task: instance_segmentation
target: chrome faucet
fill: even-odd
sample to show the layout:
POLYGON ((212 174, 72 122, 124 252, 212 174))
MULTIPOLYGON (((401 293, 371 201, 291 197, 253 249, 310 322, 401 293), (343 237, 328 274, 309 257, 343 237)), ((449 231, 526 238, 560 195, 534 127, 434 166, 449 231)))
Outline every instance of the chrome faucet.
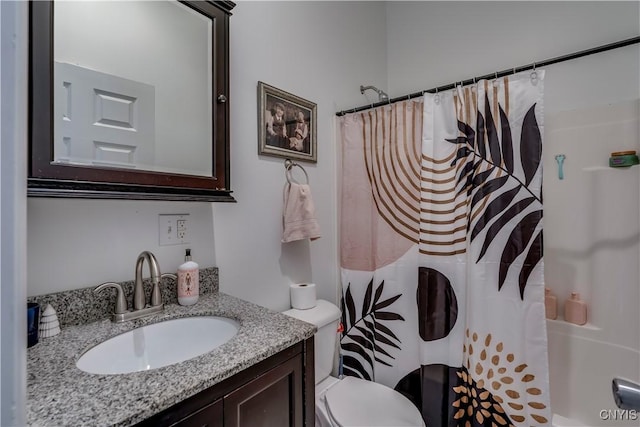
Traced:
POLYGON ((152 307, 162 305, 162 301, 159 288, 159 283, 161 275, 157 261, 154 255, 148 251, 143 251, 138 257, 136 262, 135 271, 134 298, 134 310, 144 309, 146 304, 146 297, 143 286, 142 272, 145 259, 148 264, 152 282, 151 303, 152 307))
POLYGON ((128 310, 126 304, 123 288, 120 284, 111 282, 104 283, 98 286, 94 290, 96 293, 108 287, 112 287, 117 290, 116 307, 111 316, 113 322, 121 322, 135 319, 162 311, 164 307, 159 285, 162 278, 167 277, 171 277, 175 280, 177 276, 170 273, 161 274, 158 262, 153 254, 148 251, 143 251, 137 258, 135 269, 135 276, 133 302, 133 310, 128 310), (142 274, 143 266, 145 259, 148 264, 152 282, 152 288, 150 301, 150 305, 146 307, 146 296, 144 291, 142 274))
POLYGON ((615 403, 619 408, 634 411, 640 411, 640 385, 624 379, 616 378, 612 382, 612 389, 615 403))

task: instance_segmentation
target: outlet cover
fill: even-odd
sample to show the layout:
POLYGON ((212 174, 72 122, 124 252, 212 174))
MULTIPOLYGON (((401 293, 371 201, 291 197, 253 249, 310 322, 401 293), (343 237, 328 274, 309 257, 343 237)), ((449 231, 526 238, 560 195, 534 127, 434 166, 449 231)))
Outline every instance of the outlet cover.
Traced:
POLYGON ((188 230, 189 220, 189 214, 160 214, 158 222, 159 238, 159 246, 186 244, 190 243, 188 230))

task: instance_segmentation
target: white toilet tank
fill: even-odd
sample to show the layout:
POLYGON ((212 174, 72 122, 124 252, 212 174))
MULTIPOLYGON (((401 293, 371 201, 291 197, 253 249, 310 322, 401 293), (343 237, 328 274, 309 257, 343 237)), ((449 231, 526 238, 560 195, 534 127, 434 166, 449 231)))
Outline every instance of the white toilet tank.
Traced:
POLYGON ((318 330, 314 336, 315 364, 315 383, 317 384, 329 376, 332 370, 334 361, 337 336, 337 329, 341 313, 337 306, 325 300, 317 300, 315 308, 303 310, 293 309, 282 312, 286 315, 315 325, 318 330))

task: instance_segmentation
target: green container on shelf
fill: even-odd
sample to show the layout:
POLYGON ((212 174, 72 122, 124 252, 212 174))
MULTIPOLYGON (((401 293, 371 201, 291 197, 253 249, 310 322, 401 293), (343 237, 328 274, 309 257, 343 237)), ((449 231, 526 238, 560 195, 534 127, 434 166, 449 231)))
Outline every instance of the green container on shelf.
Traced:
POLYGON ((636 151, 623 151, 611 153, 611 156, 609 160, 609 167, 629 167, 635 165, 639 165, 640 161, 639 157, 636 155, 636 151))

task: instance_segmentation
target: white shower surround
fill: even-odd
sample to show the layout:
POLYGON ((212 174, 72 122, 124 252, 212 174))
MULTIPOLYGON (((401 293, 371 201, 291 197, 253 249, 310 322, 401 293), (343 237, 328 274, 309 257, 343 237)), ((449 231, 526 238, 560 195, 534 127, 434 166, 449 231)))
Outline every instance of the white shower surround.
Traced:
MULTIPOLYGON (((544 154, 545 246, 546 286, 552 288, 558 296, 559 319, 547 321, 552 408, 555 413, 574 421, 581 426, 638 426, 639 419, 607 420, 601 418, 600 411, 617 409, 612 397, 611 380, 618 376, 640 383, 640 286, 639 262, 640 256, 640 167, 614 169, 607 166, 610 152, 631 149, 640 150, 640 102, 636 100, 551 114, 547 115, 546 142, 544 154), (571 291, 578 291, 589 304, 588 325, 578 326, 562 321, 562 305, 571 291), (565 179, 559 182, 555 154, 566 154, 565 179)), ((573 425, 559 420, 554 425, 573 425)))

